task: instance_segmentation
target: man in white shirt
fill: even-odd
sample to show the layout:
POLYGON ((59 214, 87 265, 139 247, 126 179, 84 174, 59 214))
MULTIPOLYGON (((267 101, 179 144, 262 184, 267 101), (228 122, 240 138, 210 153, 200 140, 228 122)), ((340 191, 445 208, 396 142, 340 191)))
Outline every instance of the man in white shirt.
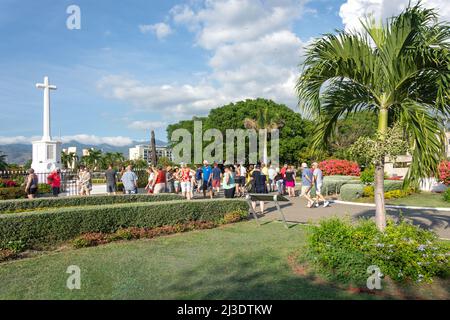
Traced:
POLYGON ((275 177, 277 173, 276 170, 273 165, 270 165, 270 168, 268 169, 269 181, 269 187, 270 192, 273 192, 275 189, 275 177))

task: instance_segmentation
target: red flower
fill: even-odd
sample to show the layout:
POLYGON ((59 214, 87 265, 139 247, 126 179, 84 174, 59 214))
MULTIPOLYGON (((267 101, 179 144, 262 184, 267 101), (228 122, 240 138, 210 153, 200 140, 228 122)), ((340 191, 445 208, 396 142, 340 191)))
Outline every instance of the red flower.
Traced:
POLYGON ((439 166, 438 171, 439 169, 439 181, 445 184, 446 185, 450 185, 450 161, 442 161, 439 166))
POLYGON ((360 170, 359 165, 355 162, 350 161, 346 160, 334 159, 330 159, 319 163, 319 167, 323 172, 325 176, 337 175, 360 176, 360 170))

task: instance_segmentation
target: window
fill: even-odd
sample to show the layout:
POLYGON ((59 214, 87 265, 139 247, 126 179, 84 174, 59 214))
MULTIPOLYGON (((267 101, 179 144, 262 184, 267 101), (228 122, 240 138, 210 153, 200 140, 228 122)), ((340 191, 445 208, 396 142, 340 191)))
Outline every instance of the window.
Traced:
POLYGON ((55 160, 55 153, 54 149, 55 149, 53 145, 47 145, 47 160, 55 160))

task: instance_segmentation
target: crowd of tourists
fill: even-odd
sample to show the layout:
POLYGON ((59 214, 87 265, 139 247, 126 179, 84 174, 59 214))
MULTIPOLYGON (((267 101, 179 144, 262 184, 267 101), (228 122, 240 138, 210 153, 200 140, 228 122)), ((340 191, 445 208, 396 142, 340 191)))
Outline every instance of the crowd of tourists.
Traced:
MULTIPOLYGON (((307 199, 307 207, 319 207, 321 202, 325 208, 330 204, 321 193, 323 181, 323 174, 317 163, 313 163, 310 169, 306 163, 302 164, 300 169, 285 163, 281 168, 270 164, 261 163, 247 166, 240 164, 222 166, 215 162, 211 165, 205 160, 202 165, 192 167, 182 163, 180 166, 155 167, 151 165, 147 170, 148 179, 144 188, 145 192, 150 194, 171 193, 180 194, 188 200, 193 199, 195 194, 205 197, 213 198, 219 196, 221 189, 225 198, 231 198, 242 197, 250 193, 265 194, 274 192, 293 198, 299 195, 307 199), (315 198, 312 197, 312 190, 315 190, 315 198), (296 186, 300 187, 296 192, 296 186)), ((119 171, 113 168, 112 163, 104 173, 106 184, 106 192, 111 195, 119 192, 118 184, 119 180, 123 186, 120 192, 127 194, 135 194, 139 193, 138 176, 131 165, 124 167, 119 171)), ((88 168, 83 166, 79 168, 77 179, 77 191, 79 195, 90 195, 92 188, 92 176, 88 168)), ((31 199, 37 194, 38 179, 34 171, 30 168, 25 190, 31 199)), ((47 183, 51 186, 53 195, 56 196, 60 193, 61 181, 60 169, 56 169, 48 177, 47 183)), ((260 202, 261 211, 264 211, 264 203, 260 202)))

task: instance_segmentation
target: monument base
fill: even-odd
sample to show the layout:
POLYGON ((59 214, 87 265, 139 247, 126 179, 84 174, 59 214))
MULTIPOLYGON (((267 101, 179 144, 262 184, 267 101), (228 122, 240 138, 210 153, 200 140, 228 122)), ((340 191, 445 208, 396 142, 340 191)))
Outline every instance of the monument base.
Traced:
POLYGON ((39 183, 46 183, 47 174, 51 172, 57 168, 61 168, 61 142, 57 141, 33 141, 32 165, 31 166, 35 171, 39 178, 39 183))

